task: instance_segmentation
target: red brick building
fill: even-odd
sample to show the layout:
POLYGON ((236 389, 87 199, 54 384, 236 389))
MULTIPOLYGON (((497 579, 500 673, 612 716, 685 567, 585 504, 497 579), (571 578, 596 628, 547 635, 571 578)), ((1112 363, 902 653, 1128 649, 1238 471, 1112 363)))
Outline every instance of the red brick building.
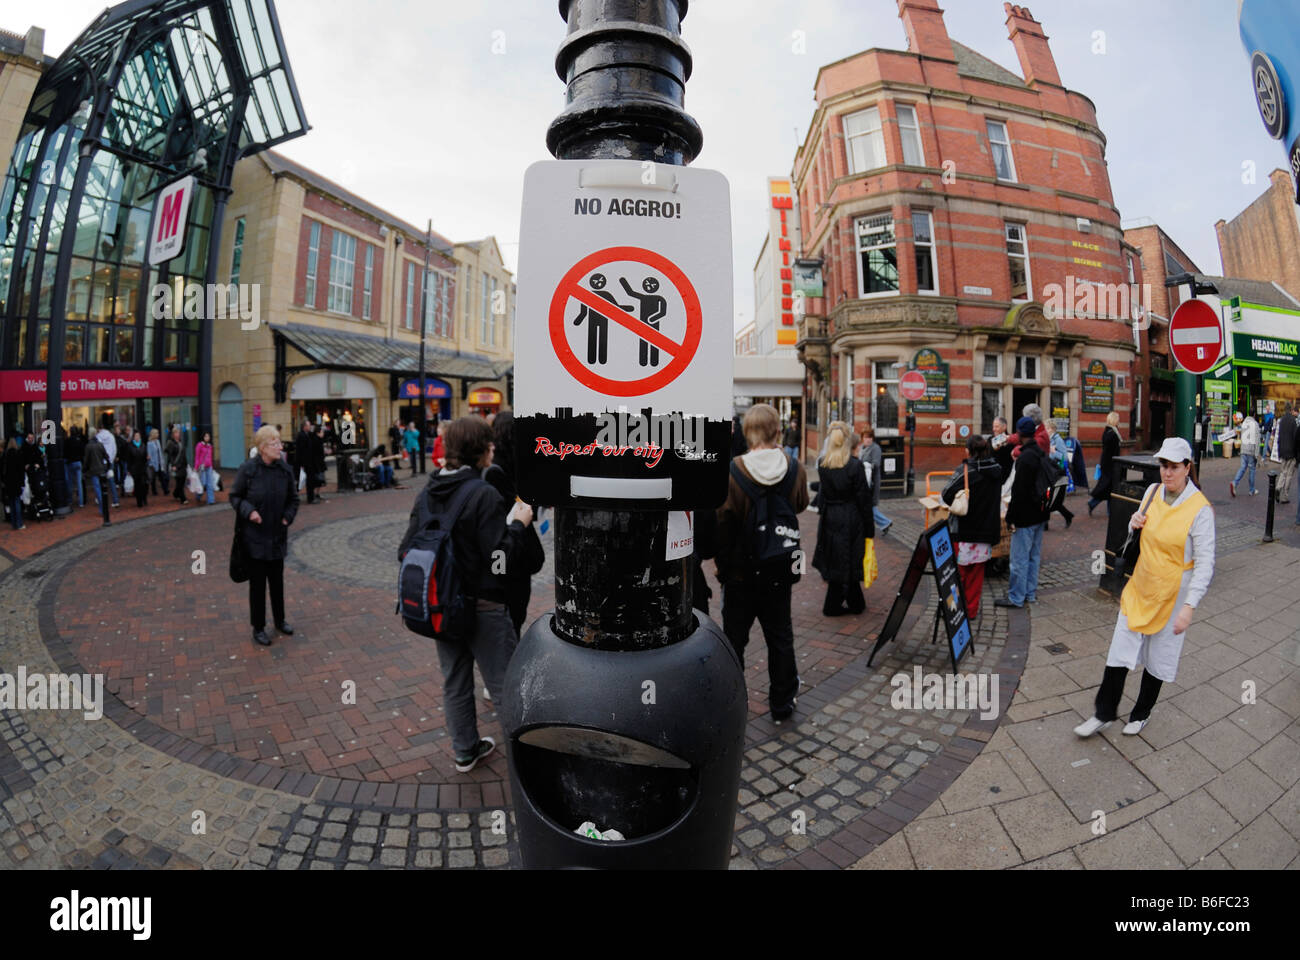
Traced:
POLYGON ((825 259, 825 297, 809 301, 797 344, 808 373, 806 403, 817 406, 817 424, 837 417, 874 425, 880 437, 902 436, 906 412, 897 381, 909 367, 923 369, 928 396, 917 404, 917 476, 957 463, 961 427, 987 434, 997 414, 1014 423, 1025 403, 1036 402, 1083 440, 1095 460, 1106 413, 1113 403, 1126 431, 1135 346, 1129 310, 1115 296, 1128 293, 1129 268, 1105 162, 1106 141, 1089 98, 1063 87, 1044 30, 1025 8, 1005 4, 1009 36, 1022 65, 1022 78, 950 38, 936 0, 897 0, 909 44, 908 51, 871 49, 820 68, 815 85, 816 111, 794 165, 804 256, 825 259))

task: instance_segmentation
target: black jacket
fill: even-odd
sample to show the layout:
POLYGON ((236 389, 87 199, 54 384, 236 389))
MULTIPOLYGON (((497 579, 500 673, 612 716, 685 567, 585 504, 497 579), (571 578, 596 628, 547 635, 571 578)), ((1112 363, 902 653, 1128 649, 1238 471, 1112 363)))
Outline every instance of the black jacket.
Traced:
POLYGON ((1001 533, 1001 517, 1000 510, 1002 479, 1001 468, 995 459, 988 458, 979 460, 965 460, 966 473, 959 467, 941 495, 941 499, 950 506, 958 493, 969 484, 969 508, 966 516, 953 518, 957 527, 955 539, 960 542, 998 544, 1001 533))
POLYGON ((273 460, 268 466, 259 455, 248 460, 238 469, 230 493, 230 503, 238 514, 244 545, 252 558, 263 561, 280 560, 286 556, 288 527, 294 521, 299 505, 296 478, 283 459, 273 460), (255 510, 262 521, 256 524, 248 519, 255 510))
POLYGON ((66 462, 72 462, 81 463, 84 456, 86 445, 86 441, 84 437, 79 434, 69 434, 64 443, 64 458, 66 462))
POLYGON ((147 452, 143 443, 137 448, 132 441, 123 446, 119 447, 121 458, 133 480, 138 485, 142 482, 147 482, 147 452))
POLYGON ((1021 452, 1014 466, 1015 473, 1006 520, 1007 524, 1014 527, 1025 527, 1044 522, 1048 515, 1041 510, 1041 500, 1036 489, 1036 483, 1045 457, 1034 441, 1027 441, 1021 445, 1021 452))
POLYGON ((1121 447, 1121 441, 1118 431, 1108 425, 1103 432, 1101 457, 1099 462, 1100 470, 1100 478, 1091 492, 1091 496, 1098 500, 1106 499, 1111 494, 1113 461, 1115 456, 1119 454, 1121 447))
MULTIPOLYGON (((520 563, 508 568, 504 577, 507 593, 507 603, 513 620, 518 627, 526 617, 527 608, 531 593, 531 577, 541 569, 545 562, 545 552, 534 523, 523 529, 521 548, 520 563)), ((515 501, 517 495, 514 482, 502 466, 495 463, 484 472, 483 477, 501 496, 508 509, 515 501)))
MULTIPOLYGON (((461 484, 474 481, 478 488, 469 497, 452 531, 452 540, 455 563, 463 584, 476 586, 475 598, 507 604, 509 600, 510 584, 506 576, 493 573, 494 553, 500 549, 505 571, 525 568, 524 549, 525 527, 517 520, 505 524, 510 506, 491 484, 482 481, 475 469, 463 467, 450 474, 438 473, 431 476, 421 494, 431 512, 440 514, 461 484)), ((420 512, 418 502, 412 509, 407 530, 399 547, 399 558, 404 556, 418 530, 420 512)))
POLYGON ((94 477, 102 477, 107 475, 111 468, 106 449, 96 437, 92 436, 87 442, 83 456, 83 468, 86 475, 94 477))
POLYGON ((816 503, 819 510, 817 542, 812 564, 828 583, 853 583, 862 581, 865 540, 874 537, 874 521, 872 507, 872 492, 866 481, 864 468, 860 460, 851 456, 844 467, 833 469, 818 466, 819 490, 816 503))
POLYGON ((20 496, 24 485, 25 471, 21 450, 15 449, 5 451, 3 455, 3 495, 6 502, 10 502, 20 496))
POLYGON ((1005 443, 993 450, 993 458, 999 466, 1001 482, 1005 483, 1011 472, 1014 461, 1012 454, 1015 444, 1014 438, 1008 437, 1005 443))
POLYGON ((1297 453, 1297 419, 1293 414, 1288 414, 1279 419, 1278 453, 1280 459, 1284 461, 1295 458, 1297 453))
POLYGON ((170 472, 174 476, 179 477, 183 484, 187 476, 188 462, 184 444, 169 437, 164 451, 170 472))

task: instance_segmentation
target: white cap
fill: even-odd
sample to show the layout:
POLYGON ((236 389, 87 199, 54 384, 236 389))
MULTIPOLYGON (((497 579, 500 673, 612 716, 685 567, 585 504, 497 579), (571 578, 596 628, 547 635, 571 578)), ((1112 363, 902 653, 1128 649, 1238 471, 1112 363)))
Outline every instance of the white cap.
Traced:
POLYGON ((1165 439, 1161 447, 1154 456, 1158 459, 1174 463, 1181 463, 1185 461, 1191 461, 1193 458, 1191 446, 1186 440, 1180 437, 1170 437, 1165 439))

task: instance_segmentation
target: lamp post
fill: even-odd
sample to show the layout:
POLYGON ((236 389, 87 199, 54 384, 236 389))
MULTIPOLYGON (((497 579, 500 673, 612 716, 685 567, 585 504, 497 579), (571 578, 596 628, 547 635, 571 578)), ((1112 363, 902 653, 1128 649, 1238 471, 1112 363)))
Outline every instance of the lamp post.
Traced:
POLYGON ((424 268, 422 278, 419 366, 418 434, 419 446, 418 453, 419 461, 419 471, 422 475, 426 472, 425 453, 426 413, 426 342, 428 311, 428 279, 432 232, 430 219, 427 223, 425 246, 424 268))

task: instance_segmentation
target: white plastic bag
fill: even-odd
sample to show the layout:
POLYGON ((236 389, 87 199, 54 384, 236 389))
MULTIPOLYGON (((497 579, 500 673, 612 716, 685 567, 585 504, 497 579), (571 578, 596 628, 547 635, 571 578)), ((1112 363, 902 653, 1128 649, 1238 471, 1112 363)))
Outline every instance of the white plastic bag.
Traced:
POLYGON ((31 503, 32 495, 30 485, 28 478, 24 475, 24 483, 20 498, 23 505, 28 505, 31 503))
POLYGON ((625 838, 620 831, 612 828, 603 832, 599 831, 593 821, 586 821, 574 831, 576 833, 587 838, 606 841, 623 841, 625 838))
POLYGON ((187 468, 186 491, 196 495, 201 495, 205 492, 203 485, 196 470, 192 468, 187 468))
POLYGON ((123 487, 124 495, 131 495, 134 493, 135 483, 132 475, 128 473, 125 477, 123 487))
POLYGON ((305 488, 306 484, 306 478, 305 469, 300 469, 298 477, 298 489, 301 490, 305 488))

